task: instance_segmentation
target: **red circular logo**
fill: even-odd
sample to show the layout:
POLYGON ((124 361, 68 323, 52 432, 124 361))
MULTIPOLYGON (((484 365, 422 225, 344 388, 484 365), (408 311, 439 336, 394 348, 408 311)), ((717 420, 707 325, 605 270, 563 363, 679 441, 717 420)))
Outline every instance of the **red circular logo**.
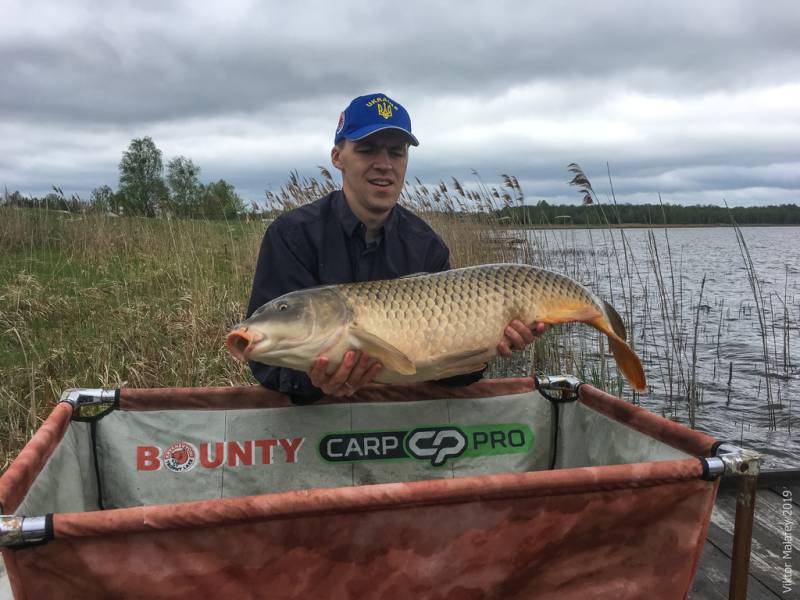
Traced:
POLYGON ((163 463, 165 467, 174 472, 185 472, 190 470, 195 466, 196 462, 197 451, 192 444, 185 442, 178 442, 168 447, 164 452, 162 456, 163 463))

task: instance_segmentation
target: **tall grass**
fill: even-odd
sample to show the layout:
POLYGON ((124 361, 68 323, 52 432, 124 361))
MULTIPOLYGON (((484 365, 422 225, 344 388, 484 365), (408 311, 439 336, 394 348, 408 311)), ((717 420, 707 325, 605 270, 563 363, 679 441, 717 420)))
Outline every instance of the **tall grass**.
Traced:
POLYGON ((224 385, 248 380, 248 373, 228 356, 223 346, 224 332, 242 316, 249 292, 253 262, 264 227, 261 222, 213 222, 104 217, 99 215, 71 216, 44 210, 0 209, 0 438, 0 464, 4 465, 29 437, 63 390, 70 387, 131 386, 138 387, 224 385))

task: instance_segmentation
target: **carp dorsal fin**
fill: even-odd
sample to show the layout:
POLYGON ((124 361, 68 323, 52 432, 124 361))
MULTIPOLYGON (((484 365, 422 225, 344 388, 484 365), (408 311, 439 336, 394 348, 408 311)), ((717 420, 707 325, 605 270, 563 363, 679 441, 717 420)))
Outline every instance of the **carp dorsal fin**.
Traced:
POLYGON ((371 357, 376 359, 389 369, 403 375, 412 375, 416 373, 416 368, 414 364, 407 355, 388 342, 375 335, 360 328, 351 326, 349 330, 350 335, 355 339, 355 347, 360 348, 363 352, 371 357))
POLYGON ((395 278, 395 279, 399 279, 414 278, 429 275, 432 273, 428 272, 417 272, 415 273, 414 273, 395 278))
POLYGON ((614 308, 614 307, 604 300, 602 300, 610 324, 614 332, 623 340, 627 340, 627 335, 625 326, 620 316, 614 308))

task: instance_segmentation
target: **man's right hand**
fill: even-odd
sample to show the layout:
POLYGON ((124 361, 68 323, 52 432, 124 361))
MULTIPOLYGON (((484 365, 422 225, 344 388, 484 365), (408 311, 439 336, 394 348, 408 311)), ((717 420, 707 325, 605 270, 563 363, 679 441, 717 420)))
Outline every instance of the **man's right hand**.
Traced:
POLYGON ((351 396, 359 389, 373 380, 382 368, 382 364, 364 355, 360 351, 350 350, 344 354, 342 362, 334 373, 328 375, 327 371, 330 361, 326 356, 319 356, 310 370, 309 375, 312 384, 322 390, 324 394, 334 396, 351 396))

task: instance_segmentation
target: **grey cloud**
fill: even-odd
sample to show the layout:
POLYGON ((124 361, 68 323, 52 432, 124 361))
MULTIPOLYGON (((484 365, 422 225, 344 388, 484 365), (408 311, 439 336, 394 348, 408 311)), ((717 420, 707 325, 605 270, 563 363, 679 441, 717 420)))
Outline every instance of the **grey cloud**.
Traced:
POLYGON ((292 168, 314 176, 318 163, 328 167, 327 149, 337 114, 354 94, 383 90, 410 106, 423 143, 413 156, 409 173, 428 181, 468 178, 474 168, 488 181, 497 181, 500 173, 510 173, 529 183, 530 195, 572 199, 563 167, 574 160, 603 176, 608 160, 627 198, 636 200, 658 191, 682 195, 748 190, 762 200, 772 188, 780 198, 798 189, 800 109, 783 108, 778 116, 767 106, 749 106, 737 93, 800 83, 800 47, 795 30, 800 18, 800 4, 793 1, 759 3, 729 1, 650 3, 626 2, 459 2, 457 9, 449 3, 308 2, 172 3, 84 2, 59 3, 11 1, 3 9, 8 27, 0 41, 0 132, 7 148, 0 160, 0 184, 38 194, 55 184, 86 194, 97 184, 115 185, 118 160, 131 138, 152 135, 167 157, 183 154, 197 161, 206 180, 225 177, 247 198, 260 199, 266 187, 278 188, 292 168), (721 115, 701 106, 655 122, 622 113, 615 103, 625 94, 669 100, 682 107, 711 96, 721 115), (491 135, 492 129, 521 118, 538 119, 549 131, 507 127, 502 135, 491 135), (485 126, 490 133, 468 134, 467 126, 485 126))
POLYGON ((187 4, 183 10, 147 7, 156 14, 132 14, 118 3, 105 4, 95 17, 87 10, 84 24, 47 36, 32 34, 9 35, 0 42, 4 80, 13 82, 14 93, 7 93, 2 108, 5 116, 139 122, 241 111, 247 112, 308 97, 390 86, 431 97, 442 94, 484 95, 531 81, 556 81, 580 87, 595 83, 618 89, 628 86, 647 91, 695 92, 779 80, 800 67, 795 25, 800 19, 800 4, 788 2, 761 5, 729 2, 653 4, 621 2, 571 4, 510 2, 469 4, 456 10, 442 10, 442 5, 421 2, 390 5, 360 2, 338 10, 323 2, 284 6, 257 3, 243 10, 234 27, 226 28, 187 4))

